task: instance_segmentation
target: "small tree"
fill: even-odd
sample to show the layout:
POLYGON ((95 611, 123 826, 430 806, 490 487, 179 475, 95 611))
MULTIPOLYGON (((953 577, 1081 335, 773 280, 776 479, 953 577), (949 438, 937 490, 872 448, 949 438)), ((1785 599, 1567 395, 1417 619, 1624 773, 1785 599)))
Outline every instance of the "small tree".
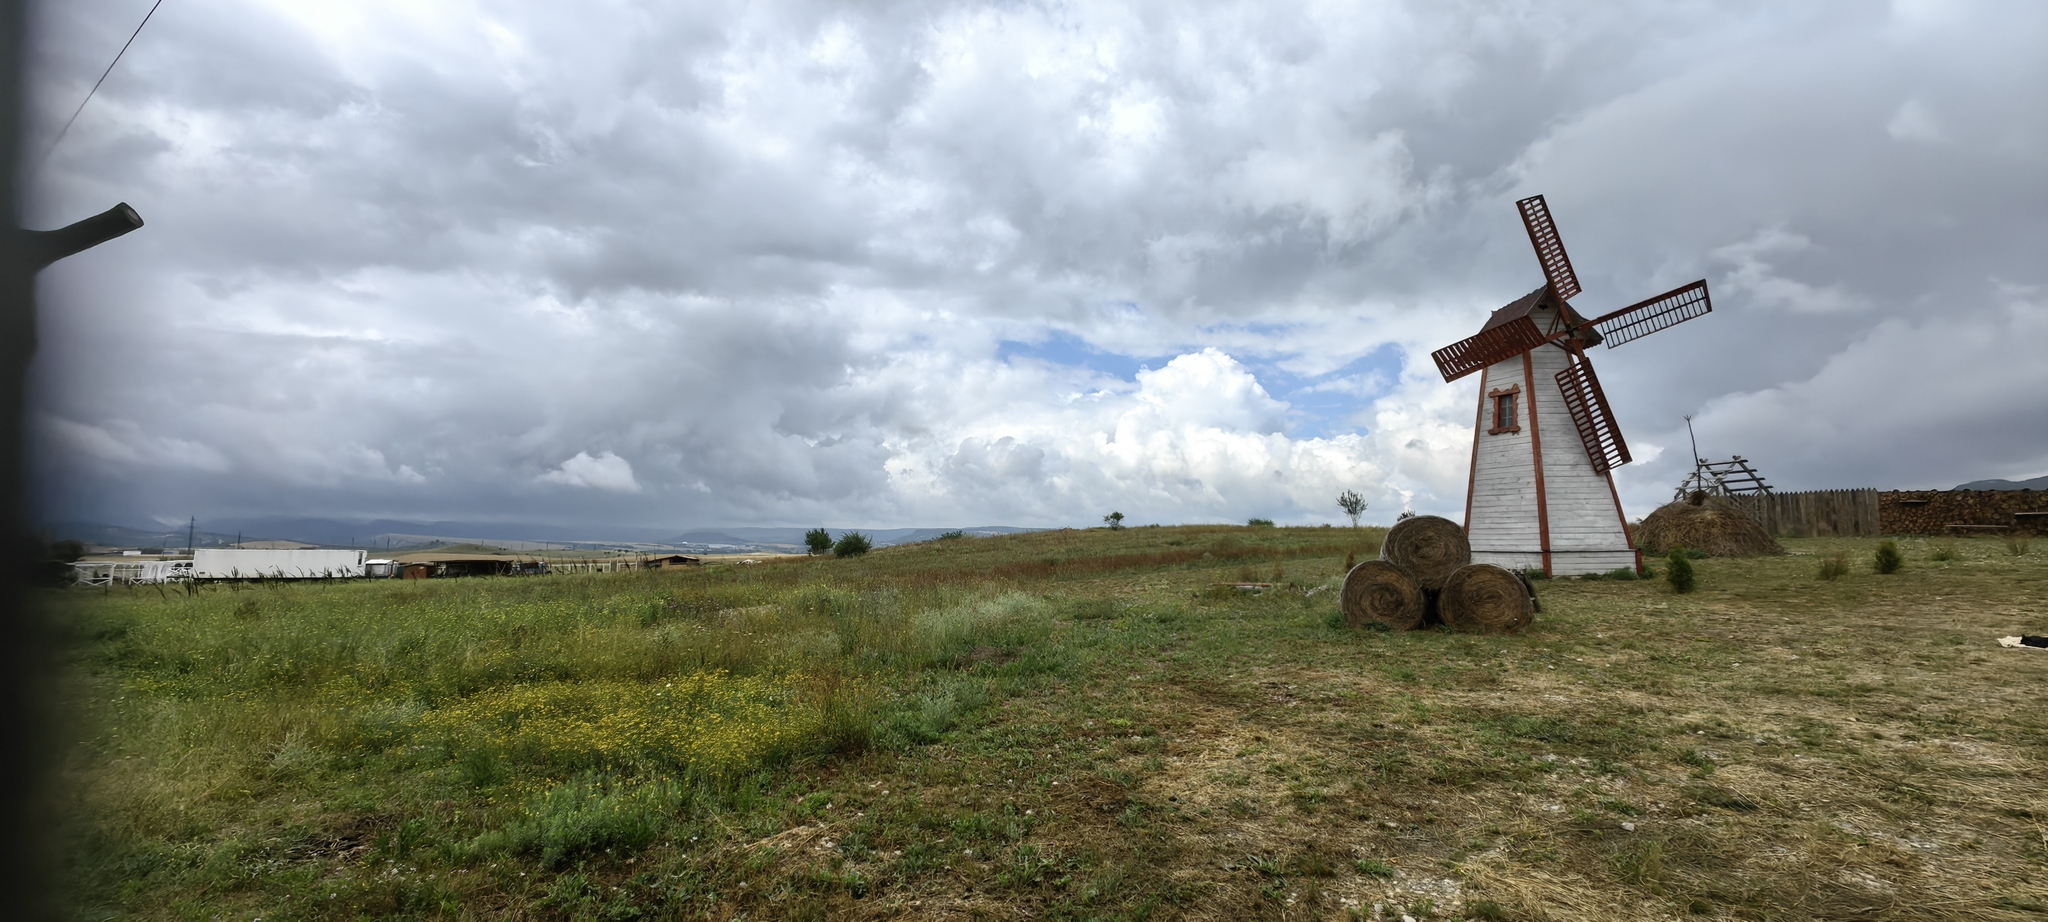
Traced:
POLYGON ((1895 540, 1885 539, 1878 546, 1875 553, 1874 568, 1878 574, 1890 574, 1898 572, 1903 566, 1903 557, 1895 540))
POLYGON ((808 553, 812 555, 822 554, 833 549, 833 540, 827 530, 821 527, 806 532, 804 538, 808 553))
POLYGON ((1666 557, 1668 565, 1666 579, 1675 592, 1683 594, 1692 592, 1696 586, 1694 571, 1688 555, 1684 548, 1674 546, 1666 557))
POLYGON ((853 531, 842 536, 832 548, 832 552, 835 557, 842 558, 854 557, 867 553, 872 547, 870 539, 861 533, 853 531))
POLYGON ((1125 517, 1121 512, 1114 511, 1102 518, 1110 530, 1118 530, 1123 528, 1122 522, 1125 517))
POLYGON ((1356 491, 1347 489, 1337 497, 1337 503, 1345 514, 1350 518, 1352 527, 1358 527, 1361 515, 1368 507, 1367 501, 1356 491))

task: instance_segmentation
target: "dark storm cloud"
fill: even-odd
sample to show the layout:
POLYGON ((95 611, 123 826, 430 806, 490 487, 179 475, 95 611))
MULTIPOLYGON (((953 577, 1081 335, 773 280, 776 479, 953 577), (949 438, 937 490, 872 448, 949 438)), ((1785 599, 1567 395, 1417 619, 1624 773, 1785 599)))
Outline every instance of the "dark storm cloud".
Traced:
MULTIPOLYGON (((1437 382, 1425 352, 1474 331, 1488 311, 1541 281, 1511 200, 1546 192, 1597 312, 1706 275, 1717 313, 1597 360, 1641 460, 1621 478, 1632 512, 1660 498, 1684 466, 1682 415, 1696 412, 1710 453, 1742 452, 1791 486, 1915 485, 2048 470, 2022 363, 1998 386, 1980 352, 2038 327, 2048 231, 2043 14, 2024 7, 1901 4, 1640 6, 1581 12, 1516 4, 841 6, 792 3, 677 11, 626 4, 289 5, 222 0, 166 6, 29 189, 42 227, 130 200, 150 227, 47 272, 38 418, 49 508, 63 515, 297 514, 637 523, 1087 521, 1113 506, 1146 519, 1335 518, 1328 496, 1358 486, 1381 508, 1458 509, 1470 443, 1470 385, 1437 382), (1055 332, 1087 347, 1150 360, 1134 378, 1001 356, 1004 341, 1043 342, 1055 332), (1901 413, 1864 410, 1885 368, 1914 370, 1901 413), (1301 393, 1299 407, 1263 388, 1253 369, 1278 367, 1301 393), (1329 393, 1360 394, 1354 412, 1329 410, 1329 393)), ((105 0, 42 9, 36 124, 53 131, 143 10, 105 0)))

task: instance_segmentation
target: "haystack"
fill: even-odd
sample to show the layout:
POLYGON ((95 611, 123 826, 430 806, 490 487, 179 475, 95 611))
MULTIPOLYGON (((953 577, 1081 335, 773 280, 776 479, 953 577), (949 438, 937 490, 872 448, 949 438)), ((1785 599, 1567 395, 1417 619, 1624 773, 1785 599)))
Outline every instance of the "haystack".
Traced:
POLYGON ((1375 560, 1356 565, 1347 575, 1342 588, 1340 606, 1347 622, 1354 627, 1362 627, 1375 621, 1395 630, 1414 630, 1423 626, 1426 618, 1426 595, 1414 580, 1391 563, 1375 560))
POLYGON ((1433 591, 1440 589, 1453 572, 1471 562, 1471 549, 1462 526, 1441 517, 1424 515, 1400 520, 1382 540, 1381 558, 1400 568, 1423 589, 1433 591))
POLYGON ((1533 619, 1535 603, 1529 587, 1522 577, 1502 567, 1481 563, 1460 568, 1449 577, 1437 601, 1439 615, 1446 626, 1463 633, 1512 633, 1526 628, 1533 619))
POLYGON ((1652 512, 1635 531, 1637 545, 1650 554, 1665 555, 1674 547, 1681 547, 1720 557, 1778 556, 1787 553, 1754 517, 1727 499, 1695 492, 1685 500, 1668 504, 1652 512))

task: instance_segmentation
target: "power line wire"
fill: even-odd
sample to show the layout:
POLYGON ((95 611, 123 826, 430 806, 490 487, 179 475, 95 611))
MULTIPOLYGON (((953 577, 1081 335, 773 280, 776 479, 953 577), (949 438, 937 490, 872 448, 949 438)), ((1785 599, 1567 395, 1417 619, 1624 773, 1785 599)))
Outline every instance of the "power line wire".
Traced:
POLYGON ((36 172, 39 172, 83 110, 139 34, 142 29, 161 5, 164 0, 157 0, 116 55, 74 112, 57 134, 37 165, 36 172))

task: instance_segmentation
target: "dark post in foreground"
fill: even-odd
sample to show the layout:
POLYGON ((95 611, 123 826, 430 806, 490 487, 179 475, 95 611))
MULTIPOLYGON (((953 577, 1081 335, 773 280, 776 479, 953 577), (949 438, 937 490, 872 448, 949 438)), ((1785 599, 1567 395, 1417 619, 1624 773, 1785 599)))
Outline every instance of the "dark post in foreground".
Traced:
MULTIPOLYGON (((0 495, 0 645, 0 737, 6 744, 0 765, 0 892, 7 893, 9 918, 42 919, 55 917, 50 901, 49 794, 55 751, 51 710, 51 643, 42 615, 29 594, 32 570, 23 433, 26 370, 35 348, 34 277, 45 266, 135 230, 144 224, 136 210, 123 202, 105 212, 57 230, 0 234, 0 349, 5 351, 0 371, 0 495)), ((19 160, 23 3, 0 0, 0 175, 14 177, 19 160)), ((19 197, 15 182, 0 183, 0 219, 18 226, 19 197)))

